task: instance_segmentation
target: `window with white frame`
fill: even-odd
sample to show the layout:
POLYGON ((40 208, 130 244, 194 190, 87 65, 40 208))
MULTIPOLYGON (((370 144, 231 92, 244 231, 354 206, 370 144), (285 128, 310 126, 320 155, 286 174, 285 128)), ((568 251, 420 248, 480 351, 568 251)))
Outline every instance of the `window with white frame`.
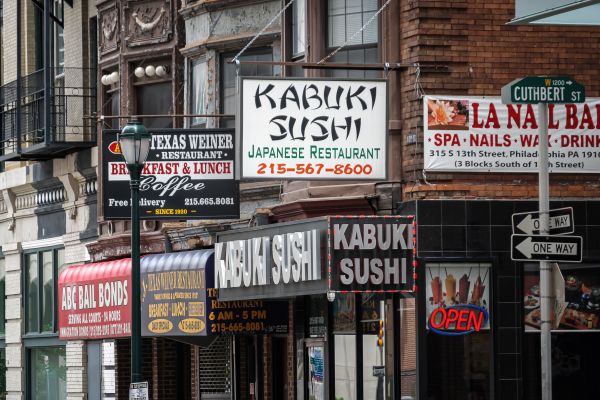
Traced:
POLYGON ((306 5, 305 0, 295 0, 292 6, 291 32, 292 34, 292 56, 295 58, 302 55, 305 51, 306 25, 306 5))
MULTIPOLYGON (((190 72, 189 97, 189 113, 193 115, 201 115, 206 114, 206 93, 207 71, 207 61, 203 59, 190 60, 190 72)), ((206 127, 207 120, 206 117, 199 117, 195 116, 190 118, 190 125, 193 127, 206 127)))
MULTIPOLYGON (((334 63, 348 63, 355 64, 374 63, 378 62, 378 22, 377 17, 360 32, 363 25, 373 17, 378 9, 378 0, 328 0, 327 25, 328 23, 327 48, 328 54, 347 42, 348 43, 328 61, 334 63)), ((377 77, 376 72, 351 71, 343 70, 330 70, 333 77, 377 77)))

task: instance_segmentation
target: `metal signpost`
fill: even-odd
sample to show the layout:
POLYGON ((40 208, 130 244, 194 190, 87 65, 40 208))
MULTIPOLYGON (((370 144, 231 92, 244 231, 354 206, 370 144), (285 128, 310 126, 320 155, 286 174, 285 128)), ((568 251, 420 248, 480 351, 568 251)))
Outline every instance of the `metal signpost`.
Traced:
MULTIPOLYGON (((547 104, 583 103, 585 99, 585 87, 569 77, 560 76, 556 77, 547 76, 539 77, 518 78, 502 88, 501 94, 503 103, 528 104, 538 104, 538 119, 539 133, 538 144, 539 188, 539 234, 544 237, 550 234, 549 197, 548 144, 548 109, 547 104)), ((551 312, 552 308, 551 283, 552 270, 550 261, 540 261, 540 281, 541 343, 541 362, 542 400, 552 400, 552 370, 551 347, 551 312)), ((520 244, 522 249, 527 252, 530 244, 520 244)))

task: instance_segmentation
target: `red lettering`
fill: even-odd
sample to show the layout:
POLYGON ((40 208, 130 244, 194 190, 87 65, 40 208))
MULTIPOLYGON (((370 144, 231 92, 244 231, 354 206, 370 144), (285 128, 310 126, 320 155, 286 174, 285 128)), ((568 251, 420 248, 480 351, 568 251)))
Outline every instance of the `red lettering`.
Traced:
POLYGON ((527 109, 523 126, 524 129, 530 128, 533 129, 537 129, 538 127, 535 116, 534 110, 532 105, 527 105, 527 109))
POLYGON ((559 121, 554 121, 554 113, 555 105, 553 104, 548 104, 548 122, 549 120, 548 128, 551 129, 558 129, 559 127, 559 121))
POLYGON ((486 121, 485 127, 488 128, 492 127, 496 129, 500 129, 500 125, 495 107, 493 103, 490 103, 490 106, 487 118, 487 123, 486 121))
POLYGON ((474 332, 479 332, 482 326, 484 313, 479 311, 477 317, 474 312, 471 312, 469 316, 468 323, 467 325, 468 329, 474 328, 474 332))
POLYGON ((118 163, 120 164, 114 163, 112 164, 111 165, 111 175, 124 175, 128 174, 126 165, 123 163, 118 163))
POLYGON ((565 128, 568 129, 573 129, 577 128, 578 122, 577 113, 577 109, 576 105, 572 104, 568 104, 565 106, 566 112, 566 124, 565 128))
POLYGON ((467 324, 469 318, 469 314, 473 313, 468 310, 461 310, 459 314, 459 317, 456 326, 456 330, 463 331, 470 329, 467 324))
POLYGON ((473 113, 473 128, 483 128, 483 122, 478 120, 478 112, 479 104, 477 103, 472 103, 473 113))
POLYGON ((583 114, 581 118, 581 123, 580 121, 579 129, 586 129, 585 124, 587 124, 587 129, 594 129, 594 122, 588 104, 584 104, 583 110, 583 114))
POLYGON ((515 110, 515 105, 511 104, 508 104, 508 121, 507 126, 510 130, 511 129, 513 125, 511 124, 514 122, 517 128, 521 128, 521 123, 520 119, 521 115, 521 104, 517 105, 515 110))
POLYGON ((438 329, 443 327, 446 319, 446 311, 445 309, 440 307, 441 308, 437 308, 431 313, 430 318, 430 324, 432 328, 438 329), (439 313, 443 314, 442 315, 439 323, 436 323, 436 315, 439 313))
POLYGON ((459 314, 458 310, 457 310, 453 308, 447 311, 446 323, 444 324, 444 328, 447 329, 448 329, 451 323, 455 323, 457 321, 459 314))

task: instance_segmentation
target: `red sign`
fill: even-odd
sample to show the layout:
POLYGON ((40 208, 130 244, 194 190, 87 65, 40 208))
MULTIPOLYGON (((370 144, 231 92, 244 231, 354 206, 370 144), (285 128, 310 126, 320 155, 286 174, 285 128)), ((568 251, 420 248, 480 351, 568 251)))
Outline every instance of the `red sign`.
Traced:
POLYGON ((123 259, 114 261, 69 267, 60 273, 58 282, 59 332, 59 338, 64 340, 79 339, 95 339, 125 337, 131 336, 131 259, 123 259))
POLYGON ((475 332, 479 332, 486 324, 489 318, 487 310, 482 307, 470 304, 460 304, 455 306, 443 307, 439 307, 433 310, 429 319, 429 328, 433 331, 439 334, 452 336, 463 335, 475 332))

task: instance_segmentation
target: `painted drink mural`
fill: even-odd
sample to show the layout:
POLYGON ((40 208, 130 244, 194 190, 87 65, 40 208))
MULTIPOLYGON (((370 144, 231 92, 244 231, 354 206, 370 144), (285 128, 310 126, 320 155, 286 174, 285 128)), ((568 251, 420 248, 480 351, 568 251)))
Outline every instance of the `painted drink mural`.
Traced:
POLYGON ((426 268, 426 305, 427 329, 443 335, 460 335, 490 329, 489 317, 490 309, 490 264, 476 263, 427 263, 426 268))
MULTIPOLYGON (((538 172, 538 116, 537 105, 503 104, 499 97, 459 97, 425 96, 423 101, 424 119, 424 161, 425 169, 431 171, 512 172, 538 172)), ((576 173, 600 173, 600 99, 589 99, 584 104, 548 104, 549 172, 576 173)))

